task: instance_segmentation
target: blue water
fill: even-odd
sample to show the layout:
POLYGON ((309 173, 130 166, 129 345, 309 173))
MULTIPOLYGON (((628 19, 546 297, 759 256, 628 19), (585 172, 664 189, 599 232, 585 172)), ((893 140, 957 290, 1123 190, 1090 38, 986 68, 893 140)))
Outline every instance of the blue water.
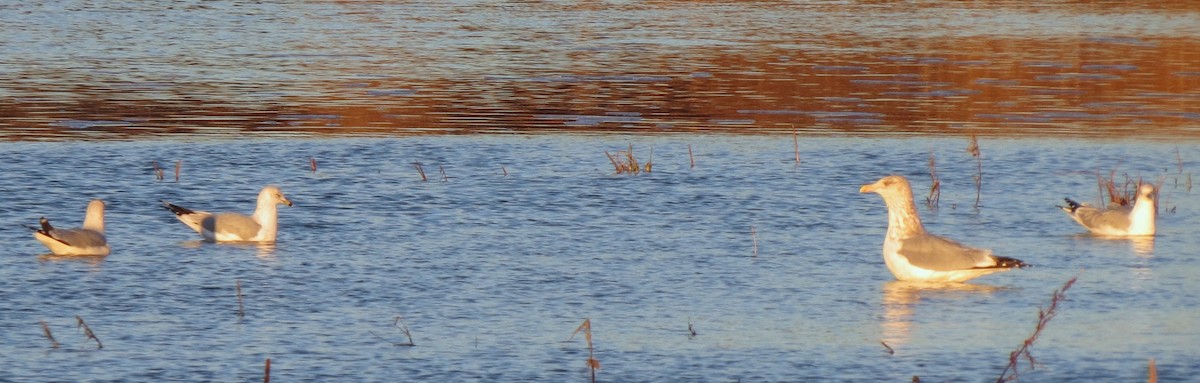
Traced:
POLYGON ((0 355, 0 381, 258 380, 267 358, 277 381, 589 381, 587 344, 574 330, 590 317, 599 381, 747 381, 858 380, 993 381, 1032 328, 1056 288, 1078 276, 1056 316, 1031 350, 1041 365, 1020 367, 1027 381, 1133 381, 1145 379, 1148 359, 1155 358, 1162 380, 1184 380, 1200 372, 1200 299, 1194 228, 1200 217, 1190 180, 1200 154, 1195 145, 1147 141, 1050 140, 1030 138, 981 138, 983 177, 980 208, 974 209, 976 164, 962 138, 800 136, 798 166, 791 135, 682 134, 678 135, 559 134, 313 139, 173 139, 108 142, 0 143, 0 229, 0 355), (907 175, 920 195, 929 187, 928 155, 935 155, 943 192, 939 209, 920 206, 928 230, 1029 262, 1033 268, 984 277, 959 287, 931 287, 894 282, 879 254, 887 218, 879 196, 858 194, 858 187, 891 173, 907 175), (1066 196, 1097 203, 1096 173, 1164 181, 1158 237, 1148 243, 1090 237, 1053 206, 1066 196), (159 198, 197 209, 250 212, 258 188, 277 183, 296 205, 280 209, 281 233, 275 246, 206 244, 158 205, 159 198), (76 226, 89 198, 105 199, 112 254, 102 258, 50 258, 24 227, 44 215, 60 226, 76 226), (616 174, 604 152, 626 151, 631 143, 639 160, 655 163, 651 173, 616 174), (392 324, 397 315, 405 318, 416 347, 394 346, 408 339, 392 324), (104 344, 101 350, 75 327, 78 314, 104 344), (44 320, 62 346, 52 349, 38 322, 44 320), (165 180, 158 180, 150 165, 155 161, 167 168, 165 180), (245 316, 239 319, 236 287, 240 280, 245 316), (412 163, 420 162, 429 180, 423 181, 412 163), (178 183, 172 171, 182 161, 178 183))

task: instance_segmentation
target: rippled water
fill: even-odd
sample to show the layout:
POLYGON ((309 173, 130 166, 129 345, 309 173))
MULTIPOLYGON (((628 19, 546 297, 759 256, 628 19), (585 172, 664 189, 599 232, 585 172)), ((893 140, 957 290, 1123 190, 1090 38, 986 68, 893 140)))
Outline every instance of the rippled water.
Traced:
POLYGON ((982 207, 973 209, 975 164, 963 139, 859 138, 801 138, 801 165, 795 165, 792 135, 472 135, 399 138, 17 143, 0 144, 0 220, 11 225, 2 231, 0 345, 0 378, 7 380, 251 380, 260 378, 267 357, 277 380, 587 381, 587 349, 580 337, 564 343, 585 318, 591 318, 600 381, 701 381, 907 380, 915 374, 928 381, 992 379, 1031 330, 1052 292, 1074 275, 1080 279, 1032 352, 1042 365, 1023 376, 1034 381, 1142 380, 1151 357, 1166 381, 1200 374, 1196 240, 1197 204, 1190 181, 1200 150, 1166 143, 984 138, 982 207), (929 187, 927 157, 935 154, 944 189, 939 210, 921 209, 930 230, 1033 263, 1035 268, 985 277, 961 287, 934 288, 894 282, 879 257, 886 220, 883 201, 856 188, 889 173, 907 174, 919 190, 929 187), (1096 201, 1096 172, 1164 180, 1159 237, 1147 243, 1090 237, 1053 206, 1064 196, 1096 201), (256 189, 269 182, 280 185, 297 206, 282 209, 280 242, 269 248, 204 243, 157 204, 160 198, 199 209, 248 211, 256 189), (108 200, 108 234, 115 250, 105 258, 50 258, 19 224, 35 224, 43 214, 61 225, 77 224, 90 197, 108 200), (653 159, 652 173, 616 175, 606 156, 631 145, 641 161, 653 159), (180 180, 157 180, 149 164, 173 164, 182 158, 180 180), (391 323, 398 314, 407 319, 416 348, 392 346, 405 339, 391 323), (102 350, 76 330, 75 315, 82 316, 104 344, 102 350), (38 324, 43 319, 63 346, 53 350, 38 324), (237 281, 241 281, 246 317, 238 319, 237 281), (423 182, 412 163, 420 162, 430 180, 423 182))
POLYGON ((0 42, 0 136, 11 139, 79 137, 119 138, 158 134, 210 134, 249 133, 397 135, 428 132, 632 130, 637 131, 726 131, 893 132, 1052 135, 1199 137, 1200 106, 1200 9, 1191 1, 1166 0, 1147 5, 1063 1, 924 2, 920 3, 770 2, 431 2, 265 2, 219 1, 130 4, 77 1, 21 2, 0 6, 0 23, 6 36, 0 42))
POLYGON ((600 381, 911 381, 991 381, 1030 332, 1054 290, 1078 275, 1056 317, 1031 351, 1041 365, 1021 375, 1031 381, 1141 381, 1153 357, 1165 382, 1200 374, 1200 307, 1193 172, 1200 157, 1200 9, 1188 0, 1136 5, 1072 1, 914 2, 306 2, 180 1, 165 4, 63 0, 0 4, 0 221, 10 224, 0 234, 0 381, 258 380, 267 358, 280 381, 588 381, 586 342, 571 332, 590 317, 600 381), (961 286, 933 287, 894 282, 879 254, 887 216, 878 196, 858 194, 858 186, 892 173, 908 175, 921 195, 930 185, 930 154, 943 184, 940 208, 921 207, 929 230, 1035 264, 1035 268, 989 276, 961 286), (1066 196, 1099 203, 1097 175, 1163 181, 1160 233, 1152 242, 1091 238, 1053 206, 1066 196), (281 209, 281 235, 276 246, 206 244, 159 206, 160 198, 199 209, 248 211, 259 187, 278 183, 297 206, 281 209), (102 258, 51 258, 23 227, 45 215, 61 226, 77 225, 89 198, 106 199, 113 254, 102 258), (631 146, 653 173, 615 175, 608 156, 631 146), (979 135, 983 156, 982 206, 974 208, 976 163, 966 151, 968 135, 979 135), (393 322, 405 317, 416 347, 397 347, 405 338, 393 322), (76 314, 88 322, 104 349, 76 329, 76 314), (38 322, 44 321, 62 347, 53 348, 38 322), (244 294, 244 317, 238 318, 237 284, 244 294), (151 169, 154 162, 166 169, 163 181, 151 169))

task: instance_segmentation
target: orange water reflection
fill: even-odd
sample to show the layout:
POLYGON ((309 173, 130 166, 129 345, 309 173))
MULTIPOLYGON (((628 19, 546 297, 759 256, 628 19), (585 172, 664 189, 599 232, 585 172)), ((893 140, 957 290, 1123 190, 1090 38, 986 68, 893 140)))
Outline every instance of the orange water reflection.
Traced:
MULTIPOLYGON (((1187 20, 1198 18, 1200 6, 1182 0, 1135 7, 1073 2, 1042 4, 936 4, 907 9, 895 4, 717 4, 668 1, 619 5, 544 4, 453 6, 315 2, 289 9, 266 9, 312 29, 282 30, 266 21, 263 33, 291 34, 279 45, 205 35, 197 30, 165 30, 169 37, 195 40, 196 53, 145 57, 117 52, 102 61, 78 52, 86 47, 43 55, 33 50, 5 65, 13 77, 0 81, 0 135, 9 140, 48 138, 121 138, 169 134, 362 134, 391 135, 437 133, 581 131, 715 131, 745 133, 798 130, 815 133, 968 134, 983 135, 1200 138, 1200 34, 1189 33, 1187 20), (1174 22, 1185 26, 1159 31, 1152 27, 1174 22), (1029 25, 1012 27, 1005 19, 1028 20, 1029 25), (213 56, 201 47, 229 49, 213 56), (1104 29, 1104 22, 1120 23, 1121 28, 1104 29), (1052 25, 1061 21, 1083 25, 1052 25)), ((74 29, 50 25, 51 32, 69 34, 74 29)), ((94 44, 116 45, 101 38, 94 44)))

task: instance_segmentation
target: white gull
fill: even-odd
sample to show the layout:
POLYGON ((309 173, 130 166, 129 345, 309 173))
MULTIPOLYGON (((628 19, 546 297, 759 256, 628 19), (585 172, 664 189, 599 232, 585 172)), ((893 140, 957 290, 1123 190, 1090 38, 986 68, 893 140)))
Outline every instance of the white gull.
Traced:
POLYGON ((43 244, 55 255, 107 255, 110 251, 104 232, 105 225, 104 220, 104 202, 100 200, 92 200, 88 204, 83 224, 80 228, 66 229, 55 229, 44 216, 40 220, 41 228, 31 227, 34 238, 43 244))
POLYGON ((1155 187, 1148 183, 1143 183, 1138 189, 1135 203, 1131 206, 1113 205, 1103 210, 1086 203, 1079 203, 1068 198, 1065 199, 1067 206, 1058 206, 1063 210, 1075 221, 1093 233, 1106 236, 1155 236, 1156 229, 1157 199, 1155 187))
POLYGON ((292 202, 286 198, 280 189, 275 186, 265 186, 258 195, 256 208, 251 216, 235 213, 210 213, 205 211, 191 210, 162 200, 166 208, 174 213, 180 221, 203 236, 206 241, 213 242, 272 242, 276 240, 277 228, 277 205, 282 203, 292 207, 292 202))
POLYGON ((924 282, 961 282, 985 275, 1029 266, 1017 259, 993 255, 990 250, 969 247, 952 240, 925 232, 914 204, 910 184, 904 176, 889 175, 872 184, 862 185, 860 193, 874 192, 882 197, 888 209, 888 227, 883 246, 883 258, 888 268, 898 280, 924 282))

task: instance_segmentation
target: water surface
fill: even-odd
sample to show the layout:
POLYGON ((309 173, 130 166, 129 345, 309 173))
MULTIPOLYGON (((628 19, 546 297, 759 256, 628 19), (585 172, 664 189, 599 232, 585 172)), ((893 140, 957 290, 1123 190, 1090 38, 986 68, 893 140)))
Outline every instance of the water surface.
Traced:
POLYGON ((1024 376, 1034 381, 1144 380, 1147 360, 1155 358, 1164 379, 1184 379, 1197 373, 1195 342, 1200 341, 1195 253, 1196 201, 1188 183, 1199 151, 1167 143, 999 139, 981 140, 984 172, 981 207, 973 209, 975 164, 962 139, 860 138, 803 138, 797 167, 791 135, 565 135, 418 136, 409 138, 3 143, 0 220, 13 225, 0 232, 3 241, 0 331, 1 377, 13 380, 258 380, 267 357, 278 380, 587 381, 587 349, 580 337, 564 343, 584 318, 591 318, 600 381, 700 381, 907 380, 914 374, 931 381, 993 379, 1033 328, 1039 309, 1068 278, 1080 278, 1032 352, 1043 365, 1024 376), (1035 268, 989 276, 963 286, 933 288, 894 282, 879 257, 887 217, 880 198, 857 193, 858 187, 888 173, 906 174, 920 191, 928 187, 928 154, 936 155, 943 191, 939 209, 921 208, 929 230, 1035 264, 1035 268), (1116 174, 1164 181, 1159 236, 1150 242, 1091 238, 1053 206, 1065 195, 1098 203, 1095 176, 1116 169, 1116 174), (271 247, 203 243, 157 203, 160 198, 201 209, 247 211, 257 189, 268 182, 280 185, 297 206, 282 209, 279 243, 271 247), (50 258, 19 224, 35 224, 43 214, 61 225, 77 224, 89 197, 109 201, 108 234, 115 250, 105 258, 50 258), (603 151, 616 152, 632 144, 641 161, 653 159, 652 173, 616 175, 603 151), (181 180, 157 180, 149 163, 173 164, 182 158, 181 180), (398 314, 407 319, 416 348, 392 346, 406 339, 391 325, 398 314), (83 317, 105 345, 101 351, 76 330, 74 315, 83 317), (63 346, 52 350, 38 323, 43 319, 63 346), (246 317, 238 318, 237 281, 241 281, 246 317), (421 162, 429 180, 422 181, 412 163, 421 162))

